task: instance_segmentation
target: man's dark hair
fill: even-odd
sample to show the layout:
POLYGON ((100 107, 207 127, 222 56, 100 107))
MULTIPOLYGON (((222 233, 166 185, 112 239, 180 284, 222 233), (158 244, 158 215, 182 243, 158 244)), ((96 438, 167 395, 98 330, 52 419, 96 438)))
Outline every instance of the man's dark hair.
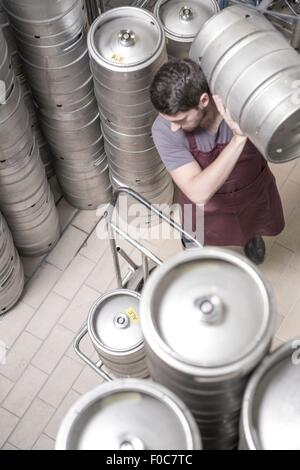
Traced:
POLYGON ((164 114, 172 116, 179 112, 183 112, 198 106, 200 98, 203 93, 210 93, 206 79, 199 65, 191 59, 187 58, 179 60, 171 60, 162 66, 155 76, 150 89, 150 98, 152 103, 156 110, 164 114))

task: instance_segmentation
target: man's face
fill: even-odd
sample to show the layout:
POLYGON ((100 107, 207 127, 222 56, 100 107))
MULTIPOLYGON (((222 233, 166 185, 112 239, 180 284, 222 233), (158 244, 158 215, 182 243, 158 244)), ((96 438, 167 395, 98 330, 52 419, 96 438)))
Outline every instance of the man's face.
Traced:
POLYGON ((207 106, 209 102, 208 94, 204 94, 207 96, 202 95, 198 107, 190 109, 190 110, 182 112, 178 112, 177 114, 171 116, 160 113, 163 118, 170 122, 172 131, 175 132, 180 129, 181 129, 187 132, 191 132, 197 128, 206 114, 207 106))

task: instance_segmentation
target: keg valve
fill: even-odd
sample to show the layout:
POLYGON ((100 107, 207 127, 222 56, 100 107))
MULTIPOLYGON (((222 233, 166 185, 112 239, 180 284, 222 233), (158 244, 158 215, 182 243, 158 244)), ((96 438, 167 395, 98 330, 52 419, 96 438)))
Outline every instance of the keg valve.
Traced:
POLYGON ((129 320, 128 316, 122 313, 123 314, 119 314, 115 315, 115 316, 113 320, 115 327, 119 329, 123 329, 127 328, 129 324, 129 320))
POLYGON ((210 295, 195 299, 195 305, 200 311, 201 317, 201 321, 208 323, 216 323, 222 318, 224 310, 224 306, 220 298, 216 295, 210 295))
POLYGON ((119 41, 122 45, 126 47, 133 46, 135 43, 135 34, 132 30, 126 29, 120 31, 118 37, 119 37, 119 41))
POLYGON ((187 6, 183 6, 180 11, 179 16, 180 14, 180 19, 183 21, 188 22, 192 20, 194 16, 191 8, 187 6))
POLYGON ((124 435, 119 437, 119 450, 129 451, 132 450, 145 450, 145 447, 143 443, 139 438, 129 435, 124 435))

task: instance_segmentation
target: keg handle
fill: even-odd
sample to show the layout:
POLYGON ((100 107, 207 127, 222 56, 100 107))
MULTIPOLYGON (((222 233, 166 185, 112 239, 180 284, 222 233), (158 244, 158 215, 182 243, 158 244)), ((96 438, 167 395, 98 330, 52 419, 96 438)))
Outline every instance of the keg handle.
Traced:
POLYGON ((180 20, 184 22, 188 22, 192 20, 194 17, 193 11, 192 11, 191 7, 185 6, 183 6, 179 12, 180 20))
POLYGON ((87 364, 99 375, 106 381, 111 382, 109 381, 113 381, 113 378, 108 374, 104 371, 103 372, 102 368, 104 365, 102 361, 100 359, 96 364, 92 362, 90 358, 89 358, 82 352, 80 348, 80 344, 83 339, 87 334, 88 333, 88 329, 87 322, 85 322, 76 336, 74 341, 73 343, 73 347, 78 356, 87 364))
POLYGON ((119 32, 118 36, 120 44, 125 47, 129 47, 133 46, 136 42, 136 36, 134 32, 134 31, 128 29, 124 29, 119 32))

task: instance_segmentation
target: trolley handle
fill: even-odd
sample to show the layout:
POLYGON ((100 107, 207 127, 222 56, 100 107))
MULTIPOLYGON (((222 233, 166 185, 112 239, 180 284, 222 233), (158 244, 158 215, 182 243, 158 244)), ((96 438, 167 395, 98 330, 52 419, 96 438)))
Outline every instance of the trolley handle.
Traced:
POLYGON ((203 245, 197 240, 184 230, 183 231, 182 227, 160 210, 153 205, 139 194, 133 190, 129 188, 125 187, 120 187, 114 191, 112 202, 107 211, 109 224, 112 224, 112 215, 119 197, 122 192, 132 197, 141 204, 146 207, 149 211, 154 213, 161 219, 170 224, 170 226, 182 235, 184 235, 188 240, 192 242, 199 247, 203 249, 203 245))
POLYGON ((103 372, 102 368, 104 365, 102 361, 100 360, 95 364, 82 352, 80 348, 80 344, 81 342, 88 332, 88 329, 87 322, 85 322, 76 336, 74 340, 73 345, 75 351, 80 358, 87 364, 99 375, 105 380, 109 382, 114 380, 113 379, 109 374, 107 374, 104 370, 103 372))

